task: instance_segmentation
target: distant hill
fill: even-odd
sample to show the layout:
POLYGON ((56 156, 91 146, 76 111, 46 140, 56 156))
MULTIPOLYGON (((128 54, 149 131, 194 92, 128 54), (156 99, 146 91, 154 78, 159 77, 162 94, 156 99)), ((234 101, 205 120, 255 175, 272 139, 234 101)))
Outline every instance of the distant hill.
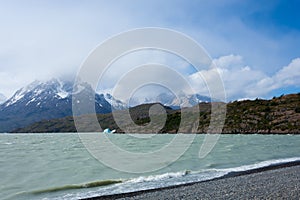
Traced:
MULTIPOLYGON (((236 101, 226 104, 227 108, 227 114, 223 133, 227 134, 232 133, 238 133, 249 134, 253 133, 268 134, 300 134, 300 93, 296 94, 285 95, 268 100, 264 100, 260 99, 252 100, 236 101)), ((20 128, 13 131, 14 132, 39 132, 76 132, 73 119, 72 117, 65 117, 59 119, 45 120, 32 124, 24 128, 20 128)), ((169 107, 165 107, 167 114, 166 122, 164 126, 159 132, 164 133, 177 133, 181 118, 181 110, 173 110, 169 107)), ((146 125, 150 122, 149 113, 149 108, 154 104, 144 104, 131 108, 130 111, 131 117, 135 123, 141 126, 146 125)), ((208 103, 200 103, 199 106, 192 107, 195 109, 200 109, 200 118, 199 122, 198 133, 205 133, 209 125, 210 120, 211 104, 209 101, 208 103)), ((116 129, 120 133, 124 132, 116 124, 111 113, 99 114, 97 116, 102 128, 116 129)), ((96 127, 87 127, 87 130, 98 131, 96 127)), ((85 115, 87 116, 81 116, 87 118, 91 116, 85 115)), ((125 111, 117 111, 121 113, 125 111)))

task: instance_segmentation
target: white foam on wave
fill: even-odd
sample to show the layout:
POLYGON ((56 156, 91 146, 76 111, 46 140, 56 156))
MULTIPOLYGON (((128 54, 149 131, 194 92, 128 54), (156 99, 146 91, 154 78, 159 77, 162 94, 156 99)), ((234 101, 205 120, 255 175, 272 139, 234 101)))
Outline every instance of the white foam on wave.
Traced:
POLYGON ((125 182, 130 183, 138 183, 142 182, 157 181, 161 181, 166 179, 177 178, 185 176, 190 173, 189 171, 185 170, 186 171, 174 172, 166 173, 158 175, 142 176, 136 178, 130 179, 127 181, 125 182))
POLYGON ((276 159, 264 161, 253 164, 236 167, 220 169, 205 169, 198 171, 190 171, 186 170, 177 172, 172 172, 155 175, 146 176, 142 176, 135 178, 125 180, 121 183, 107 186, 99 188, 95 190, 76 193, 67 194, 60 196, 56 198, 48 198, 51 199, 61 199, 68 200, 78 198, 78 199, 105 195, 122 193, 131 192, 164 187, 179 185, 189 183, 205 181, 211 180, 222 177, 231 172, 239 172, 251 170, 278 164, 282 164, 296 161, 300 161, 300 157, 294 157, 292 158, 280 159, 276 159))
POLYGON ((256 163, 255 164, 245 165, 237 167, 223 169, 219 169, 220 171, 224 171, 229 173, 230 172, 235 172, 246 171, 256 169, 273 165, 287 163, 291 162, 300 161, 300 157, 292 157, 294 158, 277 159, 269 160, 256 163))

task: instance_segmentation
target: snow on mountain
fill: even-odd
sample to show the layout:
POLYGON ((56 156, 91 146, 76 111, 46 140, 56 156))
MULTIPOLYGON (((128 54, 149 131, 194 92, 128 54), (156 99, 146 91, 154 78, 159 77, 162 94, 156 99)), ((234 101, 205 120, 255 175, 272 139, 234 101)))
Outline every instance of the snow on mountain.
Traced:
POLYGON ((20 89, 9 99, 3 104, 4 107, 8 107, 14 105, 12 104, 21 103, 25 103, 26 106, 32 103, 36 102, 36 104, 39 102, 52 100, 55 99, 63 99, 67 97, 71 94, 72 90, 70 86, 67 86, 72 84, 70 83, 66 83, 62 84, 61 82, 56 79, 52 79, 52 80, 46 82, 36 81, 33 82, 27 86, 20 89))
MULTIPOLYGON (((64 117, 75 115, 89 114, 95 110, 89 108, 88 110, 83 109, 73 114, 72 105, 72 98, 82 97, 89 101, 95 101, 95 109, 96 113, 108 113, 113 111, 111 110, 120 110, 128 108, 129 106, 106 92, 106 94, 97 94, 88 83, 81 82, 75 85, 71 82, 63 81, 56 79, 52 79, 46 82, 36 81, 20 89, 10 98, 0 105, 0 132, 8 132, 33 123, 38 121, 64 117)), ((136 104, 160 102, 162 104, 173 108, 177 108, 189 106, 193 106, 204 101, 210 101, 210 98, 199 95, 187 95, 181 94, 177 97, 171 94, 163 93, 155 97, 146 97, 142 100, 132 98, 129 102, 131 107, 133 102, 136 104)), ((78 103, 85 107, 85 102, 79 102, 79 98, 77 103, 78 103)))
POLYGON ((191 107, 196 105, 202 102, 211 102, 211 98, 197 94, 190 94, 192 95, 182 93, 177 96, 173 94, 169 93, 161 93, 156 96, 148 97, 141 99, 135 97, 131 99, 130 100, 130 106, 134 106, 145 103, 160 103, 166 106, 168 106, 172 108, 177 109, 181 107, 191 107))
POLYGON ((123 110, 129 107, 126 104, 120 100, 115 99, 111 94, 107 93, 103 95, 105 96, 104 97, 106 101, 110 103, 113 108, 113 109, 118 110, 123 110))
POLYGON ((1 107, 8 107, 14 104, 24 102, 26 106, 32 103, 35 103, 41 105, 41 103, 48 103, 55 100, 56 101, 60 100, 67 99, 71 100, 72 94, 76 94, 80 93, 84 90, 92 90, 91 86, 86 83, 80 83, 74 86, 72 82, 64 81, 64 82, 58 79, 52 79, 46 82, 35 81, 27 86, 20 89, 9 99, 1 107))
POLYGON ((6 101, 7 98, 1 93, 0 94, 0 104, 1 104, 6 101))
POLYGON ((211 100, 211 98, 197 94, 188 95, 182 94, 181 93, 178 97, 173 99, 172 103, 169 104, 169 106, 180 106, 187 107, 194 106, 202 102, 210 102, 211 100))
POLYGON ((39 81, 34 81, 34 82, 27 86, 18 90, 13 96, 4 103, 4 107, 7 107, 15 103, 24 97, 26 93, 30 92, 30 91, 40 83, 39 81))
MULTIPOLYGON (((110 98, 110 102, 114 104, 112 108, 111 104, 105 99, 104 94, 95 94, 95 93, 90 85, 86 83, 80 83, 74 86, 72 82, 63 81, 56 79, 52 79, 46 82, 36 81, 20 89, 10 98, 0 105, 0 132, 7 132, 41 120, 45 120, 73 115, 72 108, 72 99, 73 95, 81 95, 91 100, 95 100, 95 109, 96 113, 108 113, 115 109, 121 108, 122 104, 118 101, 111 97, 110 98)), ((87 114, 84 111, 82 114, 87 114)))

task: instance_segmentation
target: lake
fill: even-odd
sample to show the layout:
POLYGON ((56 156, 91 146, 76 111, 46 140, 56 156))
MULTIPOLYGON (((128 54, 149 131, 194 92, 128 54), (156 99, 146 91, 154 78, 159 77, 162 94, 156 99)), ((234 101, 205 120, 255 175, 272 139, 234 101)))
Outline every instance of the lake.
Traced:
MULTIPOLYGON (((162 169, 140 173, 120 171, 111 166, 107 166, 90 154, 79 135, 75 133, 55 133, 51 134, 0 134, 0 195, 2 199, 77 199, 109 194, 120 193, 168 186, 211 179, 215 177, 219 177, 233 171, 241 171, 274 164, 300 160, 300 135, 221 135, 215 146, 209 154, 203 158, 199 158, 199 150, 206 135, 193 135, 194 139, 188 149, 174 162, 165 166, 165 159, 161 160, 162 169)), ((111 143, 126 151, 134 153, 145 153, 154 151, 170 143, 177 136, 170 134, 144 135, 111 134, 106 136, 111 143)), ((114 157, 114 153, 108 148, 101 148, 101 154, 114 157)), ((97 137, 102 134, 90 133, 95 136, 92 142, 98 144, 97 137)), ((174 148, 174 152, 184 145, 182 140, 182 144, 178 143, 174 148)), ((138 160, 128 160, 128 163, 138 163, 138 160)), ((167 156, 173 156, 171 151, 167 156)), ((148 164, 147 169, 152 169, 148 164)))

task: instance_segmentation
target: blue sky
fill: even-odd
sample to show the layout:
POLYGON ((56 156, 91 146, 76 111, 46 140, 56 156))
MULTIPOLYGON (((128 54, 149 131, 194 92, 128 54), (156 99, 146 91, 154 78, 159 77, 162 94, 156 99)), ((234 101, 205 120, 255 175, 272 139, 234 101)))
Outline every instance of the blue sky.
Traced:
MULTIPOLYGON (((69 0, 61 1, 50 0, 38 1, 15 1, 0 1, 0 22, 1 26, 0 39, 0 92, 8 98, 18 89, 37 79, 46 80, 55 77, 71 77, 77 72, 81 64, 91 51, 108 37, 133 28, 152 27, 170 28, 183 33, 191 37, 204 47, 218 66, 223 78, 228 100, 259 97, 268 98, 273 96, 300 91, 300 28, 299 1, 291 0, 253 1, 247 0, 243 1, 235 0, 219 1, 215 0, 209 1, 194 0, 184 1, 169 0, 161 1, 156 0, 106 1, 73 1, 69 0)), ((197 74, 189 74, 191 80, 198 85, 197 74)), ((190 73, 190 67, 182 68, 190 73)))

